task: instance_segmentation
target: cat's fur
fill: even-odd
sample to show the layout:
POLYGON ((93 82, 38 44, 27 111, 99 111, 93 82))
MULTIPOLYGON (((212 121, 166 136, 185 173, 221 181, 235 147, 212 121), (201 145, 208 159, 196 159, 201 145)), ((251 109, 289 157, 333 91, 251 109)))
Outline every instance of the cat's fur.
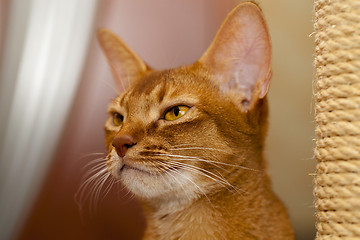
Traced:
POLYGON ((271 76, 271 47, 268 31, 260 9, 255 3, 243 3, 233 10, 228 16, 212 44, 200 59, 192 65, 164 71, 156 71, 151 69, 113 33, 106 29, 99 30, 98 37, 112 70, 120 95, 109 104, 110 116, 105 126, 108 170, 142 201, 146 215, 147 225, 144 239, 164 240, 181 239, 294 239, 293 232, 285 208, 272 191, 263 156, 264 140, 267 129, 267 103, 266 96, 271 76), (181 117, 170 122, 164 118, 169 109, 177 105, 190 107, 188 111, 181 117), (123 116, 121 125, 114 124, 114 116, 123 116))

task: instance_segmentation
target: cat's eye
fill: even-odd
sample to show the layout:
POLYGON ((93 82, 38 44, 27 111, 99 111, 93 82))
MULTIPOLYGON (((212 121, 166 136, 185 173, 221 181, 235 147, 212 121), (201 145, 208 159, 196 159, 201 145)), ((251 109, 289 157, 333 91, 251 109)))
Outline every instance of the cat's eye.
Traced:
POLYGON ((180 118, 181 117, 186 114, 186 113, 190 108, 186 106, 175 106, 168 110, 165 114, 164 119, 168 121, 173 121, 180 118))
POLYGON ((116 112, 112 114, 112 121, 113 125, 118 126, 120 126, 122 124, 123 120, 123 116, 120 114, 116 112))

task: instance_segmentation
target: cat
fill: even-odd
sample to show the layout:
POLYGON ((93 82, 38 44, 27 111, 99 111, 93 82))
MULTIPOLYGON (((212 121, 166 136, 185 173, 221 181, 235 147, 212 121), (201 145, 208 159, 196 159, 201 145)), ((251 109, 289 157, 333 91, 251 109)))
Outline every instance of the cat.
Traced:
POLYGON ((271 64, 272 51, 268 30, 261 9, 253 1, 240 4, 229 13, 212 43, 199 60, 191 65, 161 71, 153 70, 117 36, 109 30, 101 28, 98 32, 98 40, 111 68, 119 94, 108 106, 109 117, 105 125, 107 155, 106 162, 108 171, 141 201, 146 216, 147 226, 143 240, 203 239, 294 239, 293 231, 285 208, 272 190, 263 155, 264 142, 267 129, 268 104, 266 96, 272 75, 271 64))

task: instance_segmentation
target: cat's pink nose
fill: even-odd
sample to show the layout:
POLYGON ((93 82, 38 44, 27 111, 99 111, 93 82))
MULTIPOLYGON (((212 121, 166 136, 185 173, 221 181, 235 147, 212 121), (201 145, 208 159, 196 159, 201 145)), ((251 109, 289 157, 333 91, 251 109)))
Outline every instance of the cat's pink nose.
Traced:
POLYGON ((112 144, 115 148, 117 153, 120 157, 124 157, 128 149, 133 146, 137 144, 137 142, 129 135, 119 135, 121 136, 116 136, 113 140, 112 144))

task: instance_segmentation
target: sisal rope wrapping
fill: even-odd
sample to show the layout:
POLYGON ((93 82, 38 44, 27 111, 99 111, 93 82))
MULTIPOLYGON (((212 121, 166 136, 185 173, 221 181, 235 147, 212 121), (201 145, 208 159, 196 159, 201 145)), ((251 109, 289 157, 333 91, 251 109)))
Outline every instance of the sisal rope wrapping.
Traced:
POLYGON ((316 132, 317 138, 316 142, 315 155, 317 162, 314 193, 315 197, 317 224, 317 240, 328 239, 360 239, 360 0, 315 0, 315 39, 316 49, 315 63, 317 79, 315 96, 316 122, 316 132))

